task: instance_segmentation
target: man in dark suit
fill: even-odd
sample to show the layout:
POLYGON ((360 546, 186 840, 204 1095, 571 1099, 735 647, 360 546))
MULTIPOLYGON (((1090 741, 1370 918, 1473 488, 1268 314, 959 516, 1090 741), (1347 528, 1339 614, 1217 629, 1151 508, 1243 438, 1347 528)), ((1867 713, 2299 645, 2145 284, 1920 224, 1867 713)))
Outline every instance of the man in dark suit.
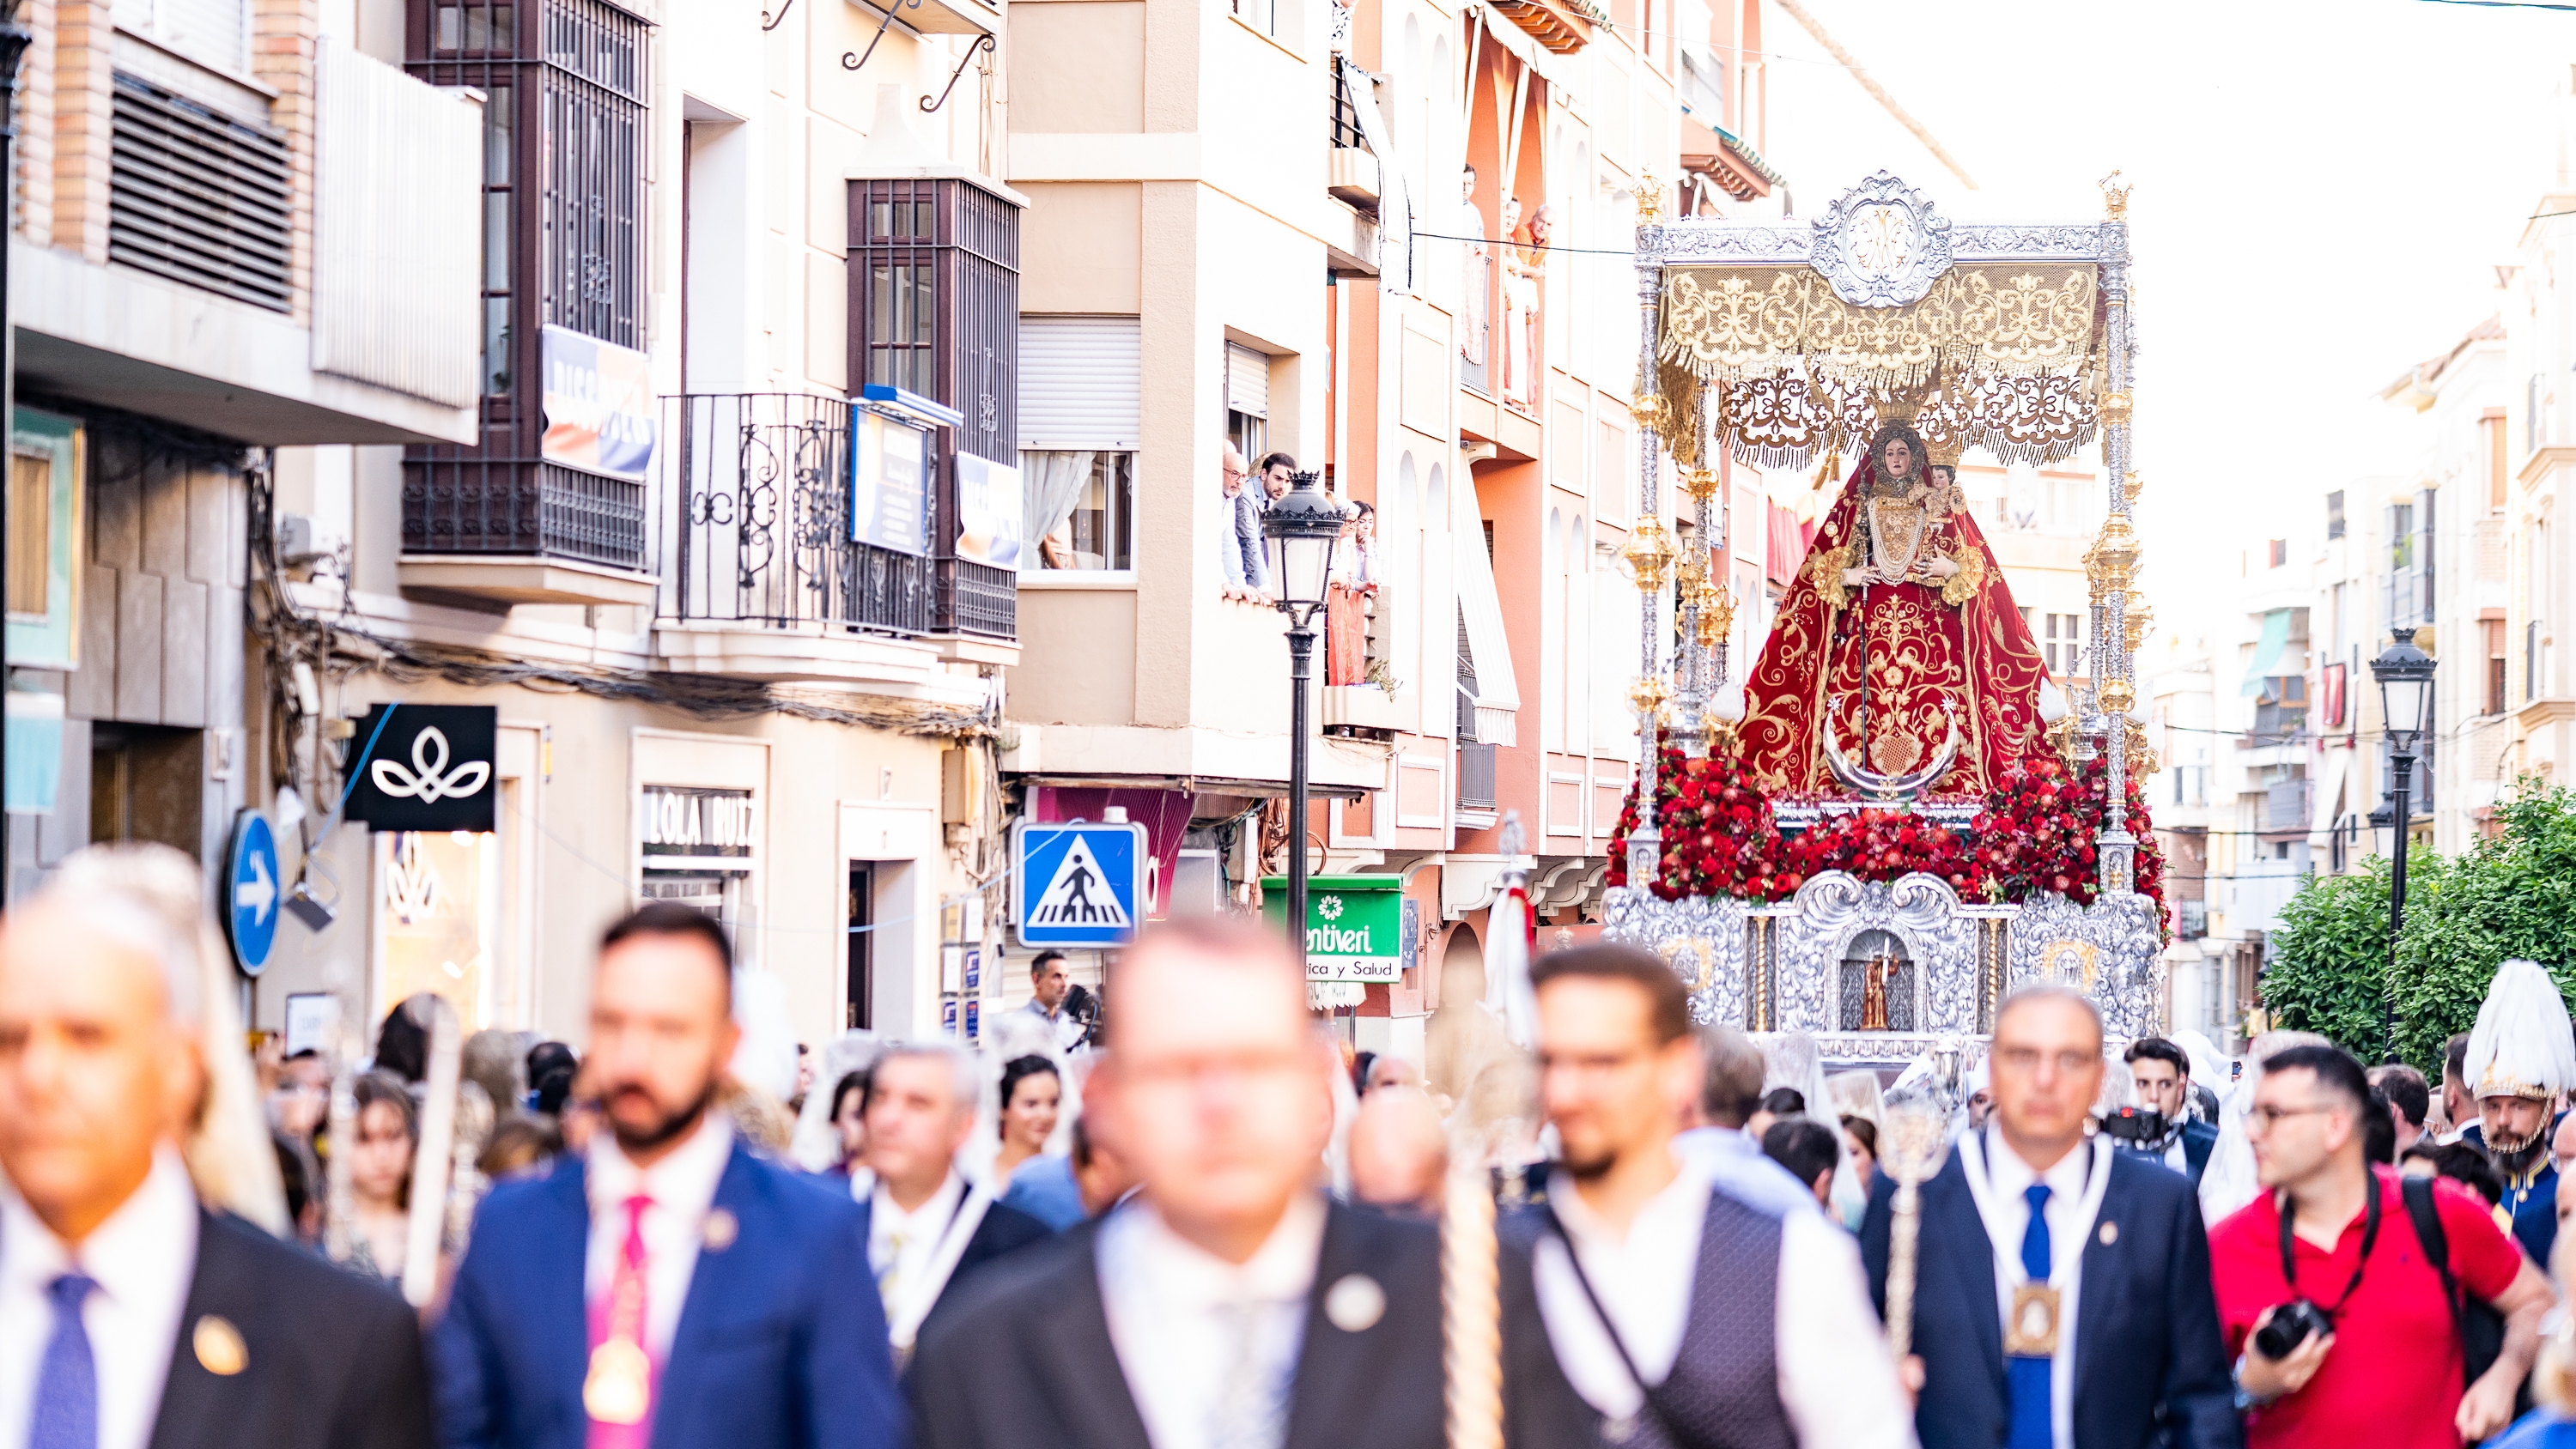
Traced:
MULTIPOLYGON (((1103 1218, 993 1264, 925 1333, 907 1381, 922 1449, 1142 1449, 1183 1445, 1241 1449, 1441 1449, 1444 1439, 1439 1240, 1435 1227, 1333 1204, 1317 1186, 1333 1116, 1331 1075, 1340 1065, 1308 1025, 1302 972, 1274 934, 1240 922, 1204 917, 1157 926, 1124 955, 1108 986, 1109 1053, 1086 1089, 1087 1124, 1139 1173, 1142 1192, 1103 1218)), ((1562 1388, 1527 1306, 1505 1288, 1505 1427, 1520 1444, 1581 1444, 1586 1429, 1562 1388)))
MULTIPOLYGON (((2209 1248, 2195 1193, 2185 1176, 2135 1159, 2084 1131, 2106 1067, 2100 1018, 2089 1000, 2069 988, 2042 984, 2015 991, 1998 1010, 1990 1055, 1993 1109, 1988 1129, 1963 1137, 1938 1174, 1921 1188, 1913 1335, 1923 1383, 1915 1421, 1923 1449, 2238 1449, 2243 1439, 2211 1285, 2209 1248)), ((1883 1312, 1889 1257, 1893 1181, 1881 1176, 1863 1227, 1864 1256, 1883 1312)))
POLYGON ((0 1442, 102 1449, 427 1449, 429 1400, 412 1310, 385 1288, 341 1272, 242 1220, 200 1204, 179 1150, 208 1090, 201 1034, 203 931, 164 919, 149 890, 124 890, 134 870, 195 877, 194 867, 161 846, 93 852, 66 870, 67 881, 10 913, 0 935, 0 1172, 0 1442))
POLYGON ((852 1178, 866 1189, 860 1199, 869 1258, 898 1360, 908 1357, 920 1330, 967 1279, 998 1257, 1051 1235, 1044 1222, 995 1200, 1004 1183, 969 1185, 953 1166, 975 1126, 980 1070, 974 1058, 953 1046, 932 1042, 895 1045, 873 1063, 864 1111, 868 1176, 852 1178))
POLYGON ((2201 1181, 2218 1136, 2215 1125, 2188 1116, 2192 1084, 2189 1055, 2177 1044, 2160 1036, 2135 1040, 2123 1055, 2141 1106, 2161 1115, 2168 1130, 2154 1141, 2135 1144, 2132 1150, 2143 1157, 2185 1174, 2196 1189, 2201 1181))
POLYGON ((441 1440, 454 1449, 623 1449, 724 1444, 730 1449, 891 1449, 905 1438, 877 1297, 866 1290, 865 1233, 856 1207, 826 1184, 751 1156, 713 1103, 735 1044, 729 942, 712 918, 674 904, 650 904, 606 932, 593 982, 589 1063, 608 1128, 543 1179, 503 1185, 486 1200, 431 1345, 441 1440))

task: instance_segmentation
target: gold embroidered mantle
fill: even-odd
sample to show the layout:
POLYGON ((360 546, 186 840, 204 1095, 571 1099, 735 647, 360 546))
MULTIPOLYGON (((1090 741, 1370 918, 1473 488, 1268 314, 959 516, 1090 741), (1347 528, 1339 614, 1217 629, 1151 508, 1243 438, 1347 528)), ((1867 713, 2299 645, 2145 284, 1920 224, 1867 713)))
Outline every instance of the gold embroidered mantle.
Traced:
POLYGON ((1936 372, 2034 377, 2088 367, 2099 344, 2097 278, 2093 265, 1963 265, 1942 276, 1922 299, 1898 308, 1868 308, 1845 303, 1812 266, 1672 268, 1665 285, 1659 355, 1706 381, 1731 384, 1787 370, 1885 392, 1915 389, 1936 372))

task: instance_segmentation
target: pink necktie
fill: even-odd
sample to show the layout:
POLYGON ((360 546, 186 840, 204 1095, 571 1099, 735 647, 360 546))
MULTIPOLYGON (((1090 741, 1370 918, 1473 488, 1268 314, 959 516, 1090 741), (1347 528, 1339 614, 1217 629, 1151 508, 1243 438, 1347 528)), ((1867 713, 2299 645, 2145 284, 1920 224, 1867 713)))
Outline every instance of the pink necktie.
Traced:
POLYGON ((642 1215, 653 1201, 640 1193, 623 1200, 628 1228, 608 1291, 589 1306, 590 1369, 585 1384, 585 1407, 590 1413, 586 1449, 648 1449, 660 1366, 648 1346, 647 1251, 641 1229, 642 1215))

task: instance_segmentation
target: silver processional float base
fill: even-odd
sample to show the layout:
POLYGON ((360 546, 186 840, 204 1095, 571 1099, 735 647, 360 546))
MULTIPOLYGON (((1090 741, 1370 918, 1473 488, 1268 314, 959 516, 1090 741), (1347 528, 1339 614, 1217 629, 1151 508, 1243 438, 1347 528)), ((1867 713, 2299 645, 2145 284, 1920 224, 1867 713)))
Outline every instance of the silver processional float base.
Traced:
POLYGON ((2054 895, 2025 903, 1969 904, 1936 876, 1918 873, 1875 884, 1835 870, 1808 879, 1790 900, 1764 905, 1721 896, 1666 900, 1634 887, 1611 888, 1604 898, 1604 937, 1646 948, 1671 964, 1689 986, 1694 1024, 1728 1023, 1751 1032, 1804 1032, 1813 1037, 1828 1068, 1898 1070, 1944 1044, 1982 1046, 2002 998, 2023 985, 2047 980, 2081 990, 2101 1011, 2112 1049, 2160 1029, 2165 976, 2156 903, 2135 893, 2104 894, 2086 908, 2054 895))

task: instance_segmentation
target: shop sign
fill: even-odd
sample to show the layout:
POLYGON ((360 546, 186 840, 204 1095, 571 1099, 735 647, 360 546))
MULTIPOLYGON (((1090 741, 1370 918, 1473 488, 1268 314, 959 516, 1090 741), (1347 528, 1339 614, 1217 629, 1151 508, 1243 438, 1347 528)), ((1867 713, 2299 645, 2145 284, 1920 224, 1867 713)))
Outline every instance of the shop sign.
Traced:
MULTIPOLYGON (((1309 981, 1397 982, 1408 961, 1405 902, 1400 878, 1390 875, 1312 876, 1307 883, 1306 955, 1309 981)), ((1263 883, 1265 916, 1273 922, 1284 922, 1286 911, 1286 877, 1266 877, 1263 883)))
POLYGON ((643 852, 649 865, 669 864, 651 857, 714 858, 733 861, 738 869, 754 854, 757 825, 754 794, 746 789, 647 786, 643 789, 643 852))
POLYGON ((375 705, 356 723, 344 810, 347 818, 366 822, 373 831, 490 832, 496 828, 497 707, 390 703, 375 705))
POLYGON ((648 359, 644 353, 552 325, 541 328, 541 406, 543 417, 542 458, 593 473, 643 482, 653 463, 658 425, 648 359))

